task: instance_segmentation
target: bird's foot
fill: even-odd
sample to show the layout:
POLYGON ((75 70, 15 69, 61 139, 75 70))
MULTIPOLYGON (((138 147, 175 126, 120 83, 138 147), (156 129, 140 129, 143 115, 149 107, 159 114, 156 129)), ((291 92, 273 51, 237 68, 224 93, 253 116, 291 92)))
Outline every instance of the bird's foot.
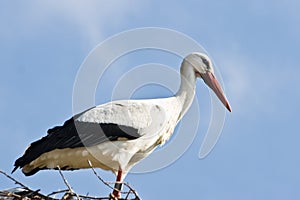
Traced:
POLYGON ((109 198, 109 200, 119 200, 120 196, 121 197, 119 193, 115 193, 115 191, 112 193, 110 193, 109 198))

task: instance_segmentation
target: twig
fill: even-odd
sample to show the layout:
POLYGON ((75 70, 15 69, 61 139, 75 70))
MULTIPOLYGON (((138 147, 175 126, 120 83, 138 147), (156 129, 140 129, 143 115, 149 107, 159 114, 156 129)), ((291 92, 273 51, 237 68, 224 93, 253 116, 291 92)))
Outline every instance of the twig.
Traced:
POLYGON ((48 197, 52 196, 56 194, 69 192, 69 189, 67 189, 63 190, 55 191, 47 195, 47 197, 48 197))
POLYGON ((76 196, 78 200, 80 200, 80 198, 78 194, 74 192, 69 184, 61 171, 60 167, 59 166, 58 164, 57 167, 62 178, 65 184, 68 188, 69 189, 69 193, 72 195, 75 195, 76 196))
POLYGON ((112 184, 112 183, 104 181, 97 173, 96 171, 92 165, 91 161, 89 160, 87 160, 88 163, 90 167, 93 171, 93 172, 95 175, 100 181, 111 189, 113 190, 114 188, 108 184, 112 184))
POLYGON ((25 189, 32 191, 32 190, 20 182, 13 178, 11 176, 0 170, 0 173, 4 175, 11 180, 15 182, 15 184, 17 184, 21 186, 25 189))
POLYGON ((128 192, 124 192, 120 191, 117 189, 116 189, 109 184, 115 184, 115 182, 107 182, 102 179, 97 173, 93 166, 92 167, 92 162, 91 164, 90 160, 87 160, 90 167, 93 171, 93 172, 98 179, 104 184, 108 187, 113 190, 116 190, 123 194, 128 194, 128 192))
POLYGON ((90 196, 78 195, 82 198, 90 199, 103 200, 109 200, 109 197, 92 197, 90 196))
POLYGON ((62 178, 65 184, 68 188, 70 192, 70 193, 74 193, 71 187, 65 178, 61 171, 60 167, 57 165, 57 167, 62 178))
POLYGON ((124 194, 126 194, 129 192, 124 192, 120 191, 117 189, 116 189, 109 184, 115 184, 115 182, 107 182, 102 179, 97 173, 93 166, 92 167, 92 162, 91 164, 90 160, 87 160, 90 167, 93 171, 93 172, 98 179, 104 184, 108 187, 113 190, 116 190, 124 194))
MULTIPOLYGON (((111 198, 107 197, 95 197, 80 195, 74 192, 72 188, 65 177, 64 176, 59 166, 57 166, 57 168, 65 184, 68 188, 68 189, 57 191, 51 193, 46 196, 39 193, 38 194, 39 190, 35 191, 31 189, 4 172, 0 170, 0 174, 2 174, 14 182, 19 185, 24 189, 27 190, 26 196, 30 195, 31 196, 35 195, 36 194, 45 199, 54 199, 50 197, 50 196, 61 193, 65 193, 65 195, 70 194, 68 195, 75 196, 76 196, 78 200, 82 199, 80 198, 89 199, 108 200, 111 198)), ((121 183, 123 184, 130 190, 125 192, 119 191, 123 194, 127 194, 124 200, 129 200, 129 195, 131 194, 135 195, 135 200, 140 200, 140 199, 136 191, 127 183, 121 183)), ((93 168, 92 163, 88 160, 89 165, 92 169, 97 178, 104 184, 109 187, 109 188, 114 189, 110 184, 115 184, 115 182, 107 182, 102 179, 97 173, 95 169, 93 168)), ((0 191, 0 194, 5 194, 14 197, 17 199, 19 199, 23 197, 18 194, 13 193, 6 191, 0 191)))
MULTIPOLYGON (((90 167, 93 171, 93 172, 95 175, 100 181, 111 189, 114 190, 119 190, 114 188, 115 187, 110 186, 110 184, 115 184, 115 182, 107 182, 102 179, 97 173, 93 166, 92 165, 91 161, 89 160, 87 160, 88 163, 90 167)), ((127 194, 126 195, 125 199, 129 199, 128 198, 131 192, 132 193, 135 195, 136 199, 136 200, 140 200, 140 199, 137 193, 128 183, 123 182, 121 183, 125 185, 125 186, 129 188, 129 191, 128 192, 124 192, 120 191, 119 192, 123 194, 127 194)))
POLYGON ((126 197, 125 198, 126 200, 131 192, 135 195, 136 199, 136 200, 140 200, 140 199, 136 191, 127 183, 122 183, 129 188, 129 191, 126 197))
POLYGON ((12 197, 18 198, 16 199, 21 199, 21 196, 10 192, 4 191, 0 191, 0 195, 3 196, 4 195, 9 197, 13 196, 12 197))
MULTIPOLYGON (((81 198, 90 199, 105 200, 107 200, 110 198, 106 197, 94 197, 86 195, 77 195, 81 198)), ((64 189, 66 190, 55 191, 47 195, 47 197, 48 197, 52 196, 56 194, 69 192, 69 189, 64 189)))

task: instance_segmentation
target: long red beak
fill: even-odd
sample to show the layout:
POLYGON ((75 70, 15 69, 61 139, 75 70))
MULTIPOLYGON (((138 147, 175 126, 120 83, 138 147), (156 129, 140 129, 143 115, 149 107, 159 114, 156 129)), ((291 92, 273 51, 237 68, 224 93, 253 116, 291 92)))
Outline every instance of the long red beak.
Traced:
POLYGON ((201 76, 204 81, 214 92, 226 108, 231 112, 231 108, 225 95, 219 83, 215 77, 211 72, 208 72, 201 74, 201 76))

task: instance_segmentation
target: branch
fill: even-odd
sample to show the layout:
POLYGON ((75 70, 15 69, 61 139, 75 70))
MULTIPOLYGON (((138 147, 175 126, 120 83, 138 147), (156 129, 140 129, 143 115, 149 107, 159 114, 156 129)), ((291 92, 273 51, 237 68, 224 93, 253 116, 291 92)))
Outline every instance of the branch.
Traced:
MULTIPOLYGON (((61 199, 72 199, 74 198, 71 198, 76 196, 78 200, 82 199, 89 200, 111 200, 111 198, 109 197, 94 197, 86 195, 79 195, 75 193, 65 177, 64 176, 59 166, 57 166, 57 168, 65 184, 68 188, 68 189, 63 190, 55 191, 47 195, 44 195, 38 192, 41 190, 33 190, 28 187, 10 176, 6 173, 0 170, 0 174, 2 174, 6 177, 11 180, 16 184, 20 185, 21 187, 9 189, 10 190, 0 190, 0 199, 4 199, 25 200, 23 199, 32 200, 59 200, 55 198, 50 197, 56 194, 64 193, 64 194, 61 199)), ((133 200, 140 200, 140 199, 136 191, 127 183, 121 183, 124 184, 129 190, 130 191, 120 192, 123 194, 127 194, 125 198, 118 199, 121 200, 129 200, 131 199, 129 198, 130 194, 134 195, 133 199, 130 200, 133 200)), ((102 179, 97 173, 95 169, 93 167, 90 161, 88 161, 89 164, 93 171, 96 176, 103 184, 112 189, 114 189, 111 185, 111 184, 115 184, 115 182, 107 182, 102 179)))
MULTIPOLYGON (((128 183, 122 182, 122 184, 126 186, 126 187, 130 190, 126 192, 120 191, 118 191, 122 194, 126 194, 125 200, 128 200, 130 194, 134 194, 135 198, 134 200, 140 200, 140 198, 137 193, 128 183)), ((94 174, 100 181, 111 189, 114 190, 119 190, 114 188, 115 187, 110 186, 110 184, 114 184, 117 182, 107 182, 102 179, 97 173, 93 166, 92 165, 91 161, 89 160, 87 160, 88 163, 90 167, 93 171, 94 174)))
POLYGON ((0 199, 6 199, 6 197, 12 197, 17 200, 20 199, 20 200, 27 199, 41 199, 56 200, 39 193, 40 190, 33 190, 23 184, 12 177, 6 173, 0 170, 0 173, 7 177, 7 178, 11 180, 17 184, 21 186, 21 188, 15 188, 8 190, 0 191, 0 199))
POLYGON ((70 186, 68 182, 61 171, 60 167, 57 165, 57 167, 62 178, 65 184, 68 188, 69 192, 68 192, 64 195, 64 197, 69 195, 68 194, 72 195, 71 196, 75 195, 76 196, 78 200, 80 200, 80 198, 78 194, 73 191, 71 186, 70 186))
POLYGON ((14 184, 17 184, 24 188, 24 189, 31 190, 31 189, 25 186, 25 185, 13 178, 11 176, 0 170, 0 173, 4 175, 8 178, 14 182, 16 183, 14 184))
POLYGON ((111 182, 107 182, 102 179, 97 173, 92 165, 91 161, 89 160, 87 160, 87 161, 95 176, 104 184, 111 189, 114 190, 114 188, 108 184, 113 184, 111 182))

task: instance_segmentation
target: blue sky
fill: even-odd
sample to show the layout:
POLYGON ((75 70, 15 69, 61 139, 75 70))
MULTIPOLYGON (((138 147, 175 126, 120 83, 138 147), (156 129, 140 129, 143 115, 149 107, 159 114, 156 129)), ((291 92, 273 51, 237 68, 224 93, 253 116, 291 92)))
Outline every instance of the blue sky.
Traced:
MULTIPOLYGON (((222 135, 216 146, 209 156, 202 160, 198 159, 199 148, 208 125, 209 111, 209 96, 206 88, 199 80, 197 84, 197 93, 202 111, 198 134, 193 143, 183 156, 170 166, 156 172, 141 174, 131 174, 126 178, 140 194, 143 199, 186 199, 194 197, 210 200, 219 199, 299 199, 300 169, 299 144, 300 138, 298 124, 300 91, 297 87, 299 81, 300 17, 299 10, 300 4, 297 0, 287 1, 197 1, 183 2, 165 1, 134 1, 25 1, 0 1, 0 67, 0 118, 1 124, 0 169, 7 172, 11 171, 14 160, 23 153, 28 144, 46 134, 47 129, 62 123, 72 115, 72 91, 77 72, 84 59, 93 48, 108 37, 128 29, 151 26, 169 28, 185 33, 202 45, 211 55, 223 77, 226 93, 233 109, 232 113, 228 113, 222 135)), ((90 170, 64 173, 75 191, 83 194, 88 193, 100 196, 107 194, 109 190, 96 180, 90 170)), ((45 194, 65 187, 58 173, 54 171, 43 171, 31 177, 24 177, 19 170, 13 176, 34 189, 40 188, 45 194)), ((152 53, 146 53, 127 58, 126 63, 161 62, 179 70, 180 60, 173 57, 152 53)), ((169 95, 168 91, 155 87, 146 87, 135 96, 148 98, 169 95)), ((96 95, 96 103, 104 103, 110 99, 111 91, 105 89, 96 95)), ((12 183, 0 177, 0 188, 13 187, 12 183)), ((110 173, 98 170, 105 180, 113 180, 114 176, 110 173)), ((115 83, 111 80, 107 82, 109 88, 115 83)))

